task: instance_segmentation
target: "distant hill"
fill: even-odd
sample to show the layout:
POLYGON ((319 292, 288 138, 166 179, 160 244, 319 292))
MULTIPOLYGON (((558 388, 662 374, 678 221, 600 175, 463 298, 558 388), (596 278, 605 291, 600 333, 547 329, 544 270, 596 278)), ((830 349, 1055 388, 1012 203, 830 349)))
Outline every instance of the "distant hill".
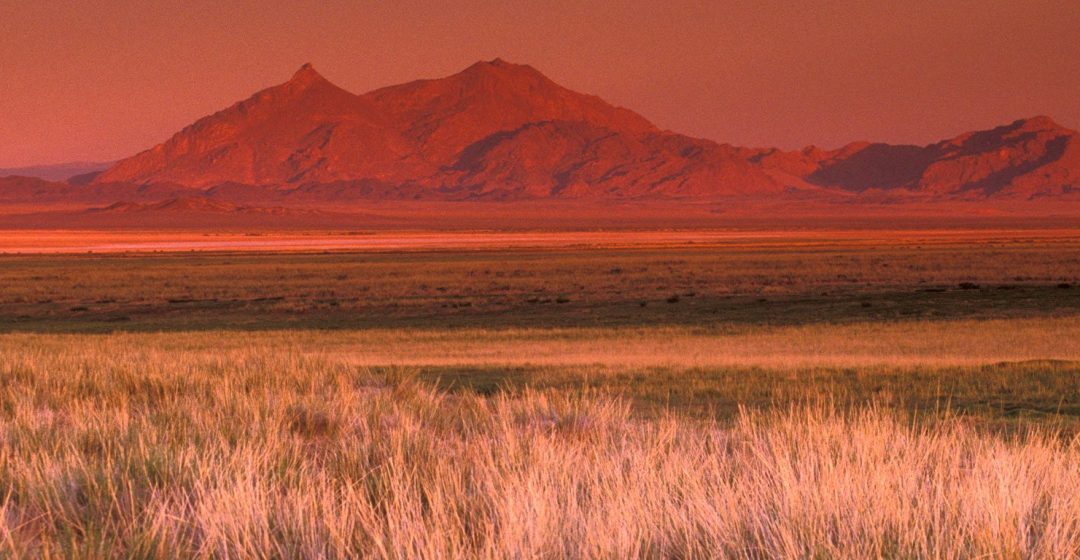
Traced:
MULTIPOLYGON (((58 164, 11 168, 0 168, 0 177, 16 176, 29 177, 53 181, 66 181, 74 177, 84 176, 95 174, 112 166, 114 162, 71 162, 58 164)), ((87 182, 93 178, 86 177, 87 182)))
POLYGON ((902 193, 909 196, 957 198, 1004 197, 1029 198, 1061 195, 1080 192, 1080 140, 1076 132, 1060 126, 1046 116, 1016 121, 990 130, 971 132, 927 146, 901 146, 884 144, 854 143, 837 150, 825 151, 812 148, 797 152, 766 151, 750 159, 766 168, 780 171, 809 184, 850 192, 902 193))

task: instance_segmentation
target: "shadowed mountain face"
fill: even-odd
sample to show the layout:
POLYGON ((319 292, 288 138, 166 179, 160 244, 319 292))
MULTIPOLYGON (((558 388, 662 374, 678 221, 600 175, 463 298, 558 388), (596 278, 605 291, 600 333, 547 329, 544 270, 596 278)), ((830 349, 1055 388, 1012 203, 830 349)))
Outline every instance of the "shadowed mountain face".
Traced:
POLYGON ((258 199, 260 186, 268 193, 301 187, 306 196, 326 196, 336 200, 360 199, 503 200, 548 198, 605 199, 714 199, 730 196, 868 196, 912 197, 919 200, 994 197, 1036 198, 1080 192, 1080 141, 1075 133, 1042 116, 924 146, 855 143, 833 151, 810 148, 794 152, 733 147, 660 130, 638 114, 559 86, 531 67, 497 60, 478 63, 451 77, 407 83, 356 96, 328 82, 307 64, 288 81, 190 125, 161 145, 121 161, 96 177, 93 184, 176 185, 258 199))
POLYGON ((903 189, 914 193, 970 197, 998 195, 1041 196, 1056 194, 1080 186, 1080 146, 1076 132, 1060 127, 1047 117, 1035 117, 985 131, 969 133, 925 147, 878 144, 853 144, 836 151, 813 154, 801 172, 806 181, 816 185, 858 192, 874 189, 882 190, 903 189))

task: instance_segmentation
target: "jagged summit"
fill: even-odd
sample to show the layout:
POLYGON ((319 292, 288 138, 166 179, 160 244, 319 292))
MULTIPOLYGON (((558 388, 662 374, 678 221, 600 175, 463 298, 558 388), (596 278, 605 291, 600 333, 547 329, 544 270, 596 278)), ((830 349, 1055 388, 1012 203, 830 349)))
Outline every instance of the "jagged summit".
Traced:
POLYGON ((324 81, 326 81, 320 73, 316 70, 310 62, 302 65, 293 75, 289 81, 289 83, 300 84, 306 84, 324 81))
MULTIPOLYGON (((330 82, 317 71, 311 63, 304 63, 292 76, 288 81, 260 92, 263 97, 274 97, 302 95, 312 92, 320 92, 336 97, 335 102, 353 99, 355 95, 330 82)), ((259 98, 259 94, 256 94, 255 98, 259 98)))

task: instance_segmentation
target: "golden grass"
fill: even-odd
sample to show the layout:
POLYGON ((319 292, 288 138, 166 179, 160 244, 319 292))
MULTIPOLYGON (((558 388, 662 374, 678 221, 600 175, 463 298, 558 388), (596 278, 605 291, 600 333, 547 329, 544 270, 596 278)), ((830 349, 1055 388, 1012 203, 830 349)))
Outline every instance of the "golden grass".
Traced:
MULTIPOLYGON (((616 369, 655 367, 760 367, 773 369, 817 367, 918 366, 942 367, 1044 359, 1080 361, 1080 316, 1035 319, 874 322, 837 325, 823 324, 769 327, 730 327, 718 329, 682 327, 591 329, 587 328, 480 330, 374 330, 320 337, 319 343, 308 346, 345 356, 352 364, 417 366, 516 365, 560 366, 599 365, 616 369)), ((302 336, 296 343, 306 344, 302 336)))
POLYGON ((1080 361, 1080 315, 1038 318, 814 324, 789 326, 717 325, 713 327, 521 328, 493 329, 379 329, 334 331, 290 330, 252 334, 223 331, 176 333, 119 333, 98 337, 16 334, 0 335, 0 351, 15 355, 37 345, 63 352, 70 344, 85 345, 89 341, 120 353, 136 347, 165 361, 175 349, 223 355, 240 351, 256 353, 287 351, 356 366, 602 366, 606 369, 621 370, 655 367, 756 367, 779 369, 818 367, 946 367, 1037 360, 1080 361))
MULTIPOLYGON (((374 368, 370 352, 382 352, 400 364, 418 363, 469 341, 500 348, 510 356, 536 344, 538 356, 553 356, 559 343, 578 344, 578 358, 612 363, 621 352, 613 340, 637 349, 627 368, 658 347, 666 361, 693 365, 700 358, 679 352, 710 340, 732 360, 751 350, 762 358, 782 344, 796 353, 842 343, 845 360, 892 348, 893 356, 935 351, 940 360, 997 360, 1003 356, 1076 357, 1076 319, 760 328, 711 334, 687 329, 426 332, 391 331, 0 336, 0 557, 316 558, 446 558, 981 557, 1067 558, 1080 556, 1080 441, 1036 427, 1010 436, 995 435, 960 417, 925 424, 874 406, 845 409, 815 405, 771 412, 745 412, 733 423, 683 417, 676 411, 650 418, 634 416, 628 403, 606 395, 534 390, 499 392, 489 398, 466 392, 445 393, 417 380, 415 367, 374 368), (972 337, 993 337, 976 347, 972 337)), ((805 360, 829 359, 838 354, 810 354, 805 360)))

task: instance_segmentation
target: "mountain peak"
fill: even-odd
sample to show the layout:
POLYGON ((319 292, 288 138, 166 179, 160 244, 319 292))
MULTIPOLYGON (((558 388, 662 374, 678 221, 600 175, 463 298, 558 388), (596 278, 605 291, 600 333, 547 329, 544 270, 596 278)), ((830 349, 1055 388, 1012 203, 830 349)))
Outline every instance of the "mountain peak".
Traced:
POLYGON ((1012 125, 1019 129, 1028 130, 1054 130, 1063 128, 1050 117, 1043 115, 1038 115, 1032 117, 1016 120, 1012 125))
POLYGON ((289 82, 289 83, 299 85, 305 85, 327 81, 314 68, 310 62, 302 65, 293 75, 289 82))
POLYGON ((480 63, 486 64, 490 67, 508 70, 521 69, 526 69, 533 70, 531 66, 524 64, 519 64, 510 62, 500 57, 497 57, 489 61, 483 61, 480 63))
POLYGON ((512 63, 500 58, 496 58, 489 61, 479 61, 464 70, 461 74, 470 74, 479 73, 497 75, 519 75, 544 76, 538 71, 530 65, 512 63))

